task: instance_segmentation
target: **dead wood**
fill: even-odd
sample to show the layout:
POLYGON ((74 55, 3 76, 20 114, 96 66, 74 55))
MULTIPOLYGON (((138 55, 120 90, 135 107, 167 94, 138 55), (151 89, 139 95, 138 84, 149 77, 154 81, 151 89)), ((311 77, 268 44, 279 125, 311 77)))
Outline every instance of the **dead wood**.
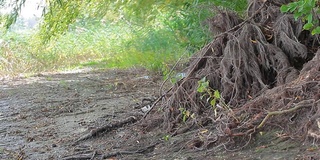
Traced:
POLYGON ((83 136, 74 142, 73 145, 75 145, 82 141, 95 137, 103 133, 107 133, 108 132, 116 129, 119 128, 123 127, 125 125, 134 123, 138 121, 139 120, 138 118, 134 116, 131 116, 127 118, 120 121, 114 122, 103 126, 92 130, 87 134, 83 136))

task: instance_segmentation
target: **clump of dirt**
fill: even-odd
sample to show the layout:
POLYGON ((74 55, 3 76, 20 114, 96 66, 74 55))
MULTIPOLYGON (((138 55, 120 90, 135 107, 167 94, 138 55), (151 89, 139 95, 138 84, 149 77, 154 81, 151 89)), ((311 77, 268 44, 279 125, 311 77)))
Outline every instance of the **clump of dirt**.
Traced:
MULTIPOLYGON (((259 133, 263 133, 273 130, 281 130, 281 135, 298 141, 319 143, 320 135, 320 64, 319 35, 313 35, 308 31, 303 31, 304 22, 300 19, 296 22, 292 14, 284 14, 280 12, 280 6, 292 1, 284 0, 273 0, 269 1, 251 0, 247 11, 248 19, 242 19, 235 14, 227 11, 219 11, 215 17, 210 20, 211 29, 216 35, 213 41, 207 45, 198 53, 194 55, 188 69, 187 76, 175 84, 162 98, 163 117, 164 121, 160 125, 172 136, 196 130, 203 130, 195 133, 210 133, 197 138, 189 137, 191 148, 209 149, 219 146, 223 146, 225 150, 237 150, 249 145, 253 137, 259 133), (209 82, 205 95, 199 91, 200 82, 205 81, 209 82), (214 91, 218 91, 218 95, 214 96, 214 91)), ((149 119, 153 119, 155 115, 151 114, 149 119)))

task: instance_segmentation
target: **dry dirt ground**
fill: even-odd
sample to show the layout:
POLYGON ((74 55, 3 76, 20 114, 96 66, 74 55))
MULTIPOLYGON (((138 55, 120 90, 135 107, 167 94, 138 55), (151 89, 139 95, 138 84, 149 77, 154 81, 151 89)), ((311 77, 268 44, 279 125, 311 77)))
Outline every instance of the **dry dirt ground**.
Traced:
POLYGON ((143 115, 140 108, 143 98, 154 99, 159 93, 159 87, 162 79, 140 69, 131 69, 129 70, 98 70, 94 71, 84 70, 65 73, 43 73, 28 77, 5 79, 0 80, 0 159, 16 159, 20 160, 27 159, 240 159, 316 159, 320 151, 318 146, 312 145, 306 145, 286 139, 277 139, 267 134, 258 139, 254 138, 249 146, 241 151, 229 152, 217 147, 210 150, 190 148, 180 140, 187 136, 196 135, 197 130, 165 139, 166 133, 160 128, 156 128, 149 132, 138 126, 139 122, 133 123, 132 116, 137 117, 143 115), (82 137, 93 133, 102 126, 111 127, 106 131, 92 137, 76 142, 82 137), (129 120, 122 126, 115 126, 124 120, 129 120))

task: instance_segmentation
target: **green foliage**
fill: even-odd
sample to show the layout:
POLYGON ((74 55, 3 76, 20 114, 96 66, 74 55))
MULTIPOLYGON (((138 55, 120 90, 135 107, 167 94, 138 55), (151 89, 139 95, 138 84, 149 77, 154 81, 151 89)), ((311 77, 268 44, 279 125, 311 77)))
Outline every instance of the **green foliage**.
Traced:
POLYGON ((204 76, 202 79, 198 81, 198 85, 197 92, 202 93, 207 92, 207 91, 209 87, 209 80, 208 82, 204 76))
MULTIPOLYGON (((166 135, 164 136, 163 137, 164 141, 169 141, 169 140, 171 136, 170 135, 166 135)), ((0 151, 0 153, 1 153, 1 152, 0 151)))
MULTIPOLYGON (((149 26, 160 26, 164 24, 171 27, 171 29, 181 29, 181 34, 177 33, 179 38, 183 39, 181 35, 189 37, 189 40, 193 40, 192 43, 201 43, 205 34, 199 35, 194 31, 199 31, 199 29, 194 30, 207 15, 208 8, 213 5, 220 6, 239 12, 244 12, 247 4, 245 0, 240 0, 236 1, 228 0, 178 0, 174 1, 160 0, 137 0, 133 1, 129 0, 115 1, 103 0, 105 1, 97 0, 69 1, 67 0, 49 0, 45 2, 47 7, 43 9, 43 22, 41 26, 40 33, 43 42, 48 42, 53 37, 66 33, 68 30, 70 25, 74 23, 78 20, 86 20, 91 19, 116 21, 126 21, 129 25, 133 25, 142 27, 149 26), (167 23, 163 23, 163 18, 166 18, 167 23), (160 23, 158 19, 162 19, 160 23), (197 40, 201 38, 200 42, 197 40)), ((12 14, 7 15, 5 28, 7 28, 15 22, 20 12, 21 8, 24 4, 26 0, 15 0, 10 7, 13 7, 12 14)))
POLYGON ((209 85, 209 81, 205 79, 207 78, 205 77, 202 78, 202 79, 198 81, 198 85, 197 92, 202 93, 201 98, 202 100, 204 97, 208 97, 207 100, 207 102, 209 102, 213 109, 215 114, 215 118, 217 116, 217 112, 220 105, 218 104, 217 103, 218 100, 225 108, 229 108, 228 107, 222 100, 220 94, 221 93, 217 90, 212 89, 209 85))
POLYGON ((195 118, 195 114, 193 112, 191 115, 191 112, 185 108, 182 107, 178 109, 181 111, 182 115, 182 121, 185 122, 186 122, 188 118, 190 118, 194 119, 195 118))
POLYGON ((9 44, 1 47, 2 51, 0 55, 4 59, 0 61, 2 73, 10 73, 14 72, 21 73, 44 71, 64 70, 82 66, 87 67, 110 68, 127 68, 135 66, 140 66, 156 72, 164 72, 170 69, 170 65, 176 61, 185 50, 176 40, 174 36, 169 32, 167 33, 163 30, 150 30, 147 34, 142 31, 132 29, 124 24, 117 23, 117 24, 106 23, 98 21, 86 21, 85 25, 78 24, 70 27, 71 29, 62 36, 58 37, 53 41, 43 44, 39 38, 28 31, 21 33, 8 32, 4 38, 4 42, 9 44))
POLYGON ((50 0, 52 1, 48 1, 49 5, 50 6, 48 11, 44 15, 43 25, 42 23, 39 34, 40 32, 41 39, 45 42, 49 41, 51 37, 54 37, 63 33, 68 29, 70 24, 73 24, 76 20, 76 19, 80 14, 80 10, 83 4, 86 4, 81 1, 56 0, 50 0))
MULTIPOLYGON (((210 40, 208 32, 200 23, 212 15, 211 11, 199 8, 201 5, 192 0, 192 4, 188 5, 176 2, 172 5, 166 4, 170 1, 164 3, 156 4, 156 6, 152 6, 159 11, 155 13, 156 19, 151 18, 152 21, 147 20, 147 18, 142 18, 141 21, 145 20, 149 22, 138 22, 131 18, 126 18, 124 23, 120 21, 114 24, 117 25, 126 26, 127 37, 121 41, 119 46, 123 46, 117 49, 115 54, 112 55, 113 59, 107 58, 97 63, 100 64, 105 63, 107 67, 120 67, 124 68, 132 66, 142 66, 154 71, 159 71, 166 74, 172 65, 184 52, 188 52, 187 57, 199 49, 210 40)), ((209 2, 202 2, 207 4, 209 2)), ((111 19, 115 20, 110 17, 107 18, 111 19)))
POLYGON ((294 14, 294 17, 297 21, 300 17, 305 23, 305 25, 303 27, 304 30, 310 30, 313 35, 315 34, 319 34, 320 33, 319 20, 317 17, 317 16, 320 12, 318 2, 320 1, 316 0, 300 0, 288 4, 286 5, 281 6, 281 12, 289 12, 294 14))
POLYGON ((77 20, 84 20, 84 21, 92 19, 112 21, 117 22, 122 21, 126 21, 127 24, 134 27, 139 26, 140 28, 145 27, 163 27, 160 20, 162 16, 166 16, 173 12, 182 10, 183 7, 188 1, 195 2, 195 0, 166 1, 148 0, 143 0, 131 1, 127 0, 123 1, 114 1, 110 2, 108 1, 92 0, 78 1, 56 0, 50 0, 48 7, 44 13, 44 22, 41 26, 40 34, 43 41, 46 42, 50 40, 51 38, 64 33, 68 30, 69 25, 74 23, 77 20))
MULTIPOLYGON (((4 37, 5 41, 10 41, 10 45, 4 46, 2 48, 1 56, 4 60, 0 60, 2 73, 17 72, 21 73, 67 69, 84 66, 89 67, 126 68, 134 66, 141 66, 151 70, 165 74, 170 70, 174 63, 183 53, 187 53, 185 59, 193 53, 197 51, 211 39, 207 30, 201 22, 212 16, 211 6, 215 4, 228 8, 234 9, 238 11, 240 6, 246 6, 246 1, 216 0, 185 0, 169 1, 143 0, 131 1, 127 0, 121 1, 110 1, 90 0, 78 1, 56 0, 50 0, 46 3, 48 7, 43 10, 43 20, 41 24, 40 29, 37 33, 26 31, 19 33, 10 32, 4 37), (10 40, 10 36, 14 36, 14 40, 10 40)), ((24 2, 24 0, 16 0, 17 3, 13 13, 19 13, 20 7, 24 2)), ((11 14, 12 18, 16 17, 19 14, 11 14)), ((12 24, 16 19, 12 19, 12 24)), ((2 20, 6 19, 4 15, 2 20)))
POLYGON ((2 15, 1 16, 1 22, 5 22, 2 24, 5 29, 7 29, 16 22, 17 19, 19 15, 20 11, 24 4, 26 0, 15 0, 15 3, 13 3, 5 4, 6 1, 0 1, 0 3, 1 7, 5 8, 9 8, 11 7, 13 8, 10 14, 2 15))
POLYGON ((221 96, 220 98, 220 92, 217 90, 212 89, 209 85, 209 81, 205 79, 207 78, 205 77, 202 78, 202 79, 198 81, 198 85, 197 92, 204 94, 200 97, 202 98, 206 96, 208 96, 210 97, 206 100, 211 102, 209 103, 214 107, 215 107, 217 99, 218 100, 220 100, 221 96))
POLYGON ((95 25, 96 27, 86 29, 85 31, 79 30, 70 31, 55 40, 44 45, 38 37, 34 36, 34 32, 26 31, 16 33, 10 30, 3 38, 6 45, 1 46, 0 58, 1 56, 0 65, 1 74, 5 74, 26 73, 44 71, 52 71, 70 69, 77 67, 80 64, 92 60, 101 59, 109 56, 110 51, 108 47, 113 44, 110 39, 112 30, 106 30, 104 26, 95 25), (101 34, 102 31, 106 34, 101 34))

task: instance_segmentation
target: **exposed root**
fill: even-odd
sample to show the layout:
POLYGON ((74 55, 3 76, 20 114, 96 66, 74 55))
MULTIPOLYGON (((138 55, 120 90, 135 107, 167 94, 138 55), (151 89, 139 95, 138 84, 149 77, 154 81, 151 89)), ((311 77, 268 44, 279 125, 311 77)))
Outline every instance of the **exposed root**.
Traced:
POLYGON ((294 104, 294 107, 287 110, 276 111, 268 112, 268 113, 261 123, 258 125, 257 129, 262 128, 265 123, 271 116, 285 114, 293 112, 301 108, 306 107, 312 107, 313 105, 314 100, 312 99, 310 100, 306 100, 302 101, 297 104, 294 104))
POLYGON ((215 34, 219 33, 213 40, 191 58, 190 66, 188 68, 187 76, 175 84, 161 99, 164 115, 163 127, 173 135, 177 135, 182 128, 207 128, 219 138, 216 142, 217 146, 226 143, 226 139, 234 139, 246 146, 247 141, 240 140, 264 129, 272 127, 279 127, 293 138, 302 139, 307 135, 310 127, 320 115, 320 72, 320 50, 316 50, 320 46, 318 35, 311 35, 309 31, 302 30, 304 24, 302 20, 295 21, 293 15, 281 13, 279 8, 284 4, 291 2, 291 0, 269 0, 265 1, 251 0, 247 12, 249 18, 243 20, 234 13, 218 11, 215 17, 209 20, 210 28, 215 34), (198 92, 198 81, 205 77, 209 82, 209 87, 214 90, 218 90, 221 96, 217 103, 218 105, 225 104, 229 109, 210 105, 210 96, 204 96, 198 92))

